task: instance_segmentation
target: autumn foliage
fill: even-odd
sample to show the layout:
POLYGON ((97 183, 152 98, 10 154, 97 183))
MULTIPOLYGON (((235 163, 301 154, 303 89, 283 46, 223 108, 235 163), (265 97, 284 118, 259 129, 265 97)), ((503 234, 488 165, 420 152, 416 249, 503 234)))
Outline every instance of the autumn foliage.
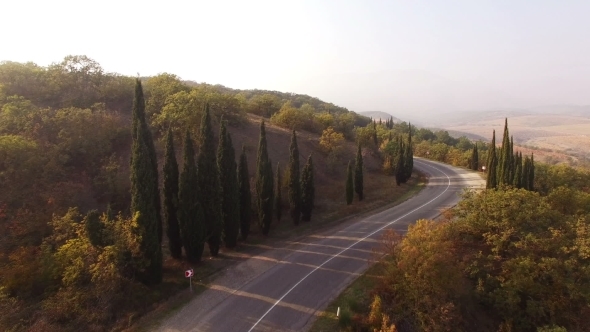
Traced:
MULTIPOLYGON (((392 317, 397 326, 411 326, 421 331, 533 331, 561 327, 574 331, 584 331, 590 328, 588 319, 590 299, 590 219, 586 193, 559 189, 561 194, 544 196, 522 189, 467 192, 463 200, 444 221, 419 220, 403 238, 392 232, 385 235, 383 249, 388 256, 383 265, 383 280, 376 292, 380 297, 382 312, 377 314, 392 317), (575 199, 565 208, 561 193, 575 199), (575 201, 581 204, 575 208, 575 201)), ((379 320, 373 317, 370 321, 375 327, 379 320)))

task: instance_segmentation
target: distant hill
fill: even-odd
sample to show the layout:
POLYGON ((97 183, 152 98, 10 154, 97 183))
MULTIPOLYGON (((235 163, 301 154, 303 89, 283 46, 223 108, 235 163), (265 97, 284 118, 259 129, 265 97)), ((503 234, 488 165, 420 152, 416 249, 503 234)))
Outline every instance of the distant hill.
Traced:
POLYGON ((430 127, 432 128, 427 128, 433 131, 444 130, 448 132, 450 136, 454 138, 458 138, 464 136, 473 141, 486 141, 490 140, 488 138, 481 135, 476 134, 464 131, 452 130, 447 129, 443 128, 434 128, 430 127))
POLYGON ((432 126, 439 126, 443 127, 467 125, 476 122, 496 120, 500 119, 511 118, 533 114, 531 111, 516 109, 506 109, 504 110, 493 110, 471 111, 464 111, 446 112, 430 116, 428 119, 424 119, 422 124, 429 127, 432 126))
POLYGON ((531 111, 535 113, 551 114, 556 115, 566 115, 573 116, 590 117, 590 105, 550 105, 548 106, 544 106, 532 108, 531 111))
POLYGON ((359 112, 359 114, 377 120, 382 119, 380 120, 384 121, 393 117, 393 119, 394 123, 398 123, 403 122, 403 121, 396 117, 388 113, 380 111, 368 111, 364 112, 359 112))

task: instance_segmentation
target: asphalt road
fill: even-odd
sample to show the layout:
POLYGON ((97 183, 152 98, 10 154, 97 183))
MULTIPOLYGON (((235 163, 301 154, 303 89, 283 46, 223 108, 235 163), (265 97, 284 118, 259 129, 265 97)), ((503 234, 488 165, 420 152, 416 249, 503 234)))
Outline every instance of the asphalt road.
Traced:
POLYGON ((445 209, 457 203, 461 192, 467 187, 482 188, 485 184, 477 174, 441 163, 415 158, 414 167, 429 175, 428 185, 417 195, 395 207, 317 235, 312 235, 297 243, 292 243, 285 248, 271 248, 263 254, 251 258, 239 264, 213 283, 207 290, 161 324, 157 330, 162 331, 304 331, 309 329, 315 318, 340 292, 369 267, 369 259, 373 257, 373 250, 385 229, 394 229, 404 233, 408 226, 419 219, 434 219, 445 209))

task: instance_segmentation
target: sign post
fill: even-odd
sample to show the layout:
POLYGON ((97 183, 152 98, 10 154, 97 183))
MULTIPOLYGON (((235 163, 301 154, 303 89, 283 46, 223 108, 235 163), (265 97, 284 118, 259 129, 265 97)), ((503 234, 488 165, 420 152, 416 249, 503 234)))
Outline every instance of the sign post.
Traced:
POLYGON ((189 278, 189 284, 190 290, 192 293, 192 277, 194 274, 194 272, 192 268, 190 269, 185 271, 185 277, 188 278, 189 278))

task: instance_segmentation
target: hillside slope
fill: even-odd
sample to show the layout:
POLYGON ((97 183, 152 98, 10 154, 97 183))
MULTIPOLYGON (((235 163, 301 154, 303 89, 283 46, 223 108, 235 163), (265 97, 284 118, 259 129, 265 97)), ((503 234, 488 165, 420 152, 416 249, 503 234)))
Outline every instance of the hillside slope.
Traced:
POLYGON ((394 123, 398 123, 402 122, 402 120, 392 115, 392 114, 380 111, 367 111, 363 112, 358 113, 364 116, 369 117, 376 120, 377 122, 380 118, 383 121, 387 120, 393 117, 393 121, 394 123))

